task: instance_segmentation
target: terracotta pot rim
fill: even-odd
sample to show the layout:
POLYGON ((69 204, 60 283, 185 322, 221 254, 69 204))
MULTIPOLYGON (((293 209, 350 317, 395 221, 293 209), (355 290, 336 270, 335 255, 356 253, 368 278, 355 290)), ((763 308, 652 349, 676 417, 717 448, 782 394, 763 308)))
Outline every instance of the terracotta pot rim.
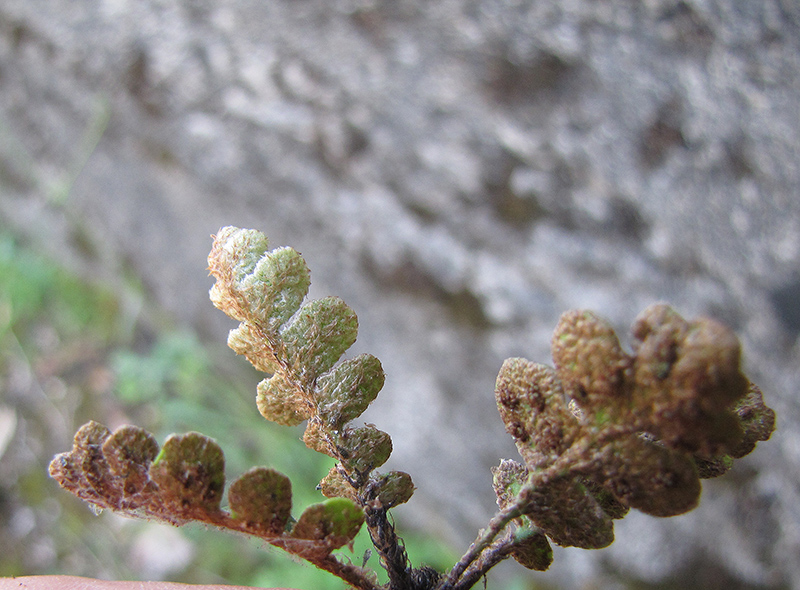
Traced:
POLYGON ((252 587, 224 585, 195 585, 154 581, 149 582, 135 581, 114 581, 100 580, 76 576, 62 575, 34 575, 5 578, 0 578, 0 590, 297 590, 286 588, 268 588, 256 589, 252 587))

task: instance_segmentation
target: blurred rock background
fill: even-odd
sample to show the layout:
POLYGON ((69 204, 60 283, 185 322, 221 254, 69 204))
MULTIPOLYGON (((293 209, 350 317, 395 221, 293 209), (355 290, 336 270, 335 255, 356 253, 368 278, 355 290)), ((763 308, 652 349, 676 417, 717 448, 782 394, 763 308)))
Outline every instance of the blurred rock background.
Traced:
MULTIPOLYGON (((212 233, 225 224, 254 227, 302 252, 312 270, 312 297, 339 294, 358 312, 361 328, 357 349, 380 357, 389 379, 367 418, 391 433, 396 446, 391 465, 411 472, 419 489, 410 505, 397 511, 397 519, 462 550, 494 510, 489 467, 516 454, 493 406, 493 381, 503 358, 515 355, 548 362, 550 334, 562 310, 578 307, 596 309, 624 333, 638 312, 653 301, 668 300, 685 316, 712 315, 736 329, 744 344, 746 368, 779 414, 778 432, 725 478, 705 484, 701 506, 686 516, 661 521, 635 514, 618 523, 616 544, 603 551, 558 550, 552 571, 513 582, 561 588, 800 588, 800 375, 800 6, 792 0, 563 0, 275 0, 4 0, 0 6, 0 224, 16 240, 114 292, 135 346, 150 353, 161 329, 184 329, 218 348, 231 324, 208 303, 205 261, 212 233)), ((26 388, 5 378, 3 409, 9 417, 7 462, 23 429, 26 388)), ((48 429, 41 455, 67 449, 73 423, 48 429)), ((40 567, 66 571, 55 556, 40 567)), ((3 483, 9 499, 16 484, 11 473, 3 483)), ((111 397, 120 389, 112 383, 97 387, 111 397)), ((99 574, 84 564, 67 573, 99 574)), ((521 573, 512 566, 492 580, 521 573)))

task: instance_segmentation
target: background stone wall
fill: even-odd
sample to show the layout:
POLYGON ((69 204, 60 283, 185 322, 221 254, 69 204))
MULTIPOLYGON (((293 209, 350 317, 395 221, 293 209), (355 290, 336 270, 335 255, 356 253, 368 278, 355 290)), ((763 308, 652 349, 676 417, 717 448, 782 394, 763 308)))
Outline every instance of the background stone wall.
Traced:
POLYGON ((359 313, 361 329, 357 347, 382 359, 388 383, 367 418, 393 434, 393 465, 411 472, 420 490, 398 517, 466 545, 494 509, 488 467, 516 454, 493 405, 493 381, 503 358, 516 355, 549 362, 549 336, 562 310, 577 307, 593 308, 625 332, 637 313, 652 301, 669 300, 687 317, 708 314, 734 326, 744 342, 746 367, 779 414, 779 431, 727 479, 706 483, 700 508, 686 516, 662 521, 633 514, 618 524, 616 544, 602 552, 559 551, 552 571, 540 578, 558 587, 584 587, 591 579, 604 588, 619 576, 649 583, 680 579, 684 587, 706 587, 711 577, 730 587, 800 587, 800 411, 797 401, 800 319, 800 6, 792 0, 564 0, 440 0, 436 2, 401 0, 3 0, 0 11, 0 220, 84 272, 114 280, 131 268, 174 319, 219 342, 231 325, 208 303, 205 264, 211 233, 228 224, 259 228, 277 245, 290 244, 303 253, 312 269, 312 296, 339 294, 359 313))

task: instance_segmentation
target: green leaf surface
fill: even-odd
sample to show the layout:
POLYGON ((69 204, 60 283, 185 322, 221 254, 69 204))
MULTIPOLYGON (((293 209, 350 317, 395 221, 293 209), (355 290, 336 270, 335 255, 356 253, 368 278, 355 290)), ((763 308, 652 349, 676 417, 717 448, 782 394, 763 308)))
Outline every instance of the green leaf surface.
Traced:
POLYGON ((194 432, 181 435, 170 435, 150 468, 150 477, 159 486, 159 493, 163 500, 181 511, 191 511, 196 508, 209 513, 218 512, 225 482, 224 467, 224 455, 218 444, 207 436, 194 432))
POLYGON ((574 477, 554 480, 535 490, 527 504, 523 506, 524 513, 557 544, 567 547, 571 546, 588 549, 598 549, 610 545, 614 539, 612 519, 605 513, 584 486, 574 477))
POLYGON ((328 474, 320 481, 319 488, 323 495, 328 498, 342 497, 357 501, 357 493, 354 487, 347 481, 338 464, 331 468, 328 474))
POLYGON ((294 426, 299 424, 309 417, 310 409, 306 406, 295 385, 290 382, 283 373, 277 373, 270 378, 262 380, 257 387, 257 395, 256 400, 258 409, 263 416, 269 420, 285 426, 294 426))
POLYGON ((516 544, 512 552, 512 557, 519 563, 528 569, 536 571, 544 571, 548 569, 553 560, 553 551, 544 533, 534 527, 521 527, 515 533, 516 544))
POLYGON ((308 291, 310 284, 310 273, 302 256, 292 248, 283 247, 265 253, 255 266, 252 273, 248 275, 237 285, 247 302, 255 320, 271 333, 276 333, 299 309, 308 291))
POLYGON ((153 435, 138 426, 126 425, 115 430, 105 441, 102 447, 103 454, 113 475, 124 482, 124 491, 126 495, 136 494, 143 490, 149 480, 148 468, 159 452, 159 446, 153 435))
POLYGON ((342 458, 342 462, 351 470, 361 473, 366 473, 384 464, 391 454, 392 448, 391 437, 386 433, 371 426, 365 426, 360 428, 346 430, 340 435, 338 443, 342 458))
POLYGON ((630 437, 609 444, 607 458, 600 473, 595 474, 595 481, 604 485, 623 503, 653 516, 667 517, 685 513, 697 505, 701 490, 701 486, 696 466, 691 456, 638 437, 630 437))
POLYGON ((286 349, 287 360, 293 371, 303 382, 310 385, 320 375, 331 368, 342 355, 356 341, 358 326, 356 314, 339 297, 328 297, 306 303, 284 328, 280 335, 284 342, 286 349))
POLYGON ((407 473, 400 471, 392 471, 388 473, 380 476, 376 484, 377 492, 377 498, 381 506, 388 509, 407 502, 413 495, 415 488, 411 476, 407 473))
POLYGON ((550 367, 521 358, 510 358, 503 363, 496 381, 495 395, 498 409, 508 431, 514 439, 520 453, 529 465, 533 467, 543 464, 566 450, 579 435, 579 424, 568 407, 563 387, 554 370, 550 367))
POLYGON ((622 349, 614 329, 608 322, 591 311, 574 310, 563 313, 552 337, 552 353, 558 376, 566 390, 583 408, 613 407, 617 405, 616 399, 623 394, 623 384, 626 370, 631 360, 622 349))
POLYGON ((282 534, 290 517, 292 502, 292 493, 290 480, 286 476, 275 470, 263 467, 256 467, 246 472, 232 483, 228 492, 228 497, 231 513, 234 518, 246 522, 249 528, 275 535, 282 534))
POLYGON ((331 549, 341 547, 351 542, 360 529, 365 519, 363 511, 351 500, 344 498, 333 498, 321 503, 310 506, 303 512, 290 533, 293 538, 312 540, 324 540, 328 542, 331 549))
POLYGON ((362 354, 352 359, 344 360, 319 377, 317 381, 317 408, 321 418, 336 430, 361 415, 377 396, 384 383, 385 378, 380 361, 370 354, 362 354))
POLYGON ((267 251, 269 243, 267 237, 261 232, 228 226, 219 230, 215 237, 213 246, 208 258, 209 270, 217 279, 209 294, 213 304, 235 319, 241 321, 246 320, 248 315, 241 305, 235 289, 238 284, 253 272, 257 263, 267 251))
POLYGON ((750 453, 755 447, 757 442, 768 440, 775 428, 776 419, 775 412, 764 403, 762 393, 759 387, 750 383, 747 394, 738 402, 734 409, 744 432, 743 440, 731 451, 731 457, 740 458, 750 453))
POLYGON ((275 373, 280 370, 280 366, 275 357, 275 353, 260 331, 258 327, 248 321, 242 321, 239 326, 229 332, 227 343, 230 348, 239 355, 243 355, 257 370, 267 373, 275 373))

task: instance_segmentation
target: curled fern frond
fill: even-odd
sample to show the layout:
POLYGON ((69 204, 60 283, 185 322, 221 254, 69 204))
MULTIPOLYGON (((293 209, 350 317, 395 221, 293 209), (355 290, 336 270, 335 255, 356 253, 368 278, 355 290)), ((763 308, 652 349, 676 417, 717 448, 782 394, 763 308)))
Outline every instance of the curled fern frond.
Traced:
POLYGON ((194 521, 258 537, 273 545, 278 546, 350 581, 358 587, 373 589, 358 569, 341 563, 329 556, 332 551, 352 542, 364 521, 364 513, 354 501, 343 498, 307 508, 292 528, 287 525, 291 520, 291 483, 282 473, 263 467, 253 468, 232 482, 228 491, 229 509, 220 506, 225 486, 224 457, 221 449, 212 439, 195 432, 179 435, 171 435, 160 449, 152 435, 135 426, 123 426, 113 432, 97 422, 89 422, 76 433, 72 450, 56 456, 50 464, 50 474, 61 486, 97 508, 106 508, 131 517, 152 519, 179 525, 194 521))
POLYGON ((542 532, 560 545, 599 548, 613 541, 612 519, 622 517, 630 507, 655 516, 672 516, 693 509, 699 500, 701 478, 719 475, 729 468, 733 460, 751 452, 757 441, 768 439, 774 428, 774 412, 764 404, 760 392, 740 370, 740 343, 733 332, 709 318, 688 322, 667 306, 659 304, 646 309, 634 323, 634 354, 625 353, 611 325, 591 312, 573 311, 563 314, 551 341, 555 369, 522 359, 507 359, 498 376, 495 392, 499 411, 526 465, 504 461, 495 471, 495 488, 501 508, 513 505, 542 532))

